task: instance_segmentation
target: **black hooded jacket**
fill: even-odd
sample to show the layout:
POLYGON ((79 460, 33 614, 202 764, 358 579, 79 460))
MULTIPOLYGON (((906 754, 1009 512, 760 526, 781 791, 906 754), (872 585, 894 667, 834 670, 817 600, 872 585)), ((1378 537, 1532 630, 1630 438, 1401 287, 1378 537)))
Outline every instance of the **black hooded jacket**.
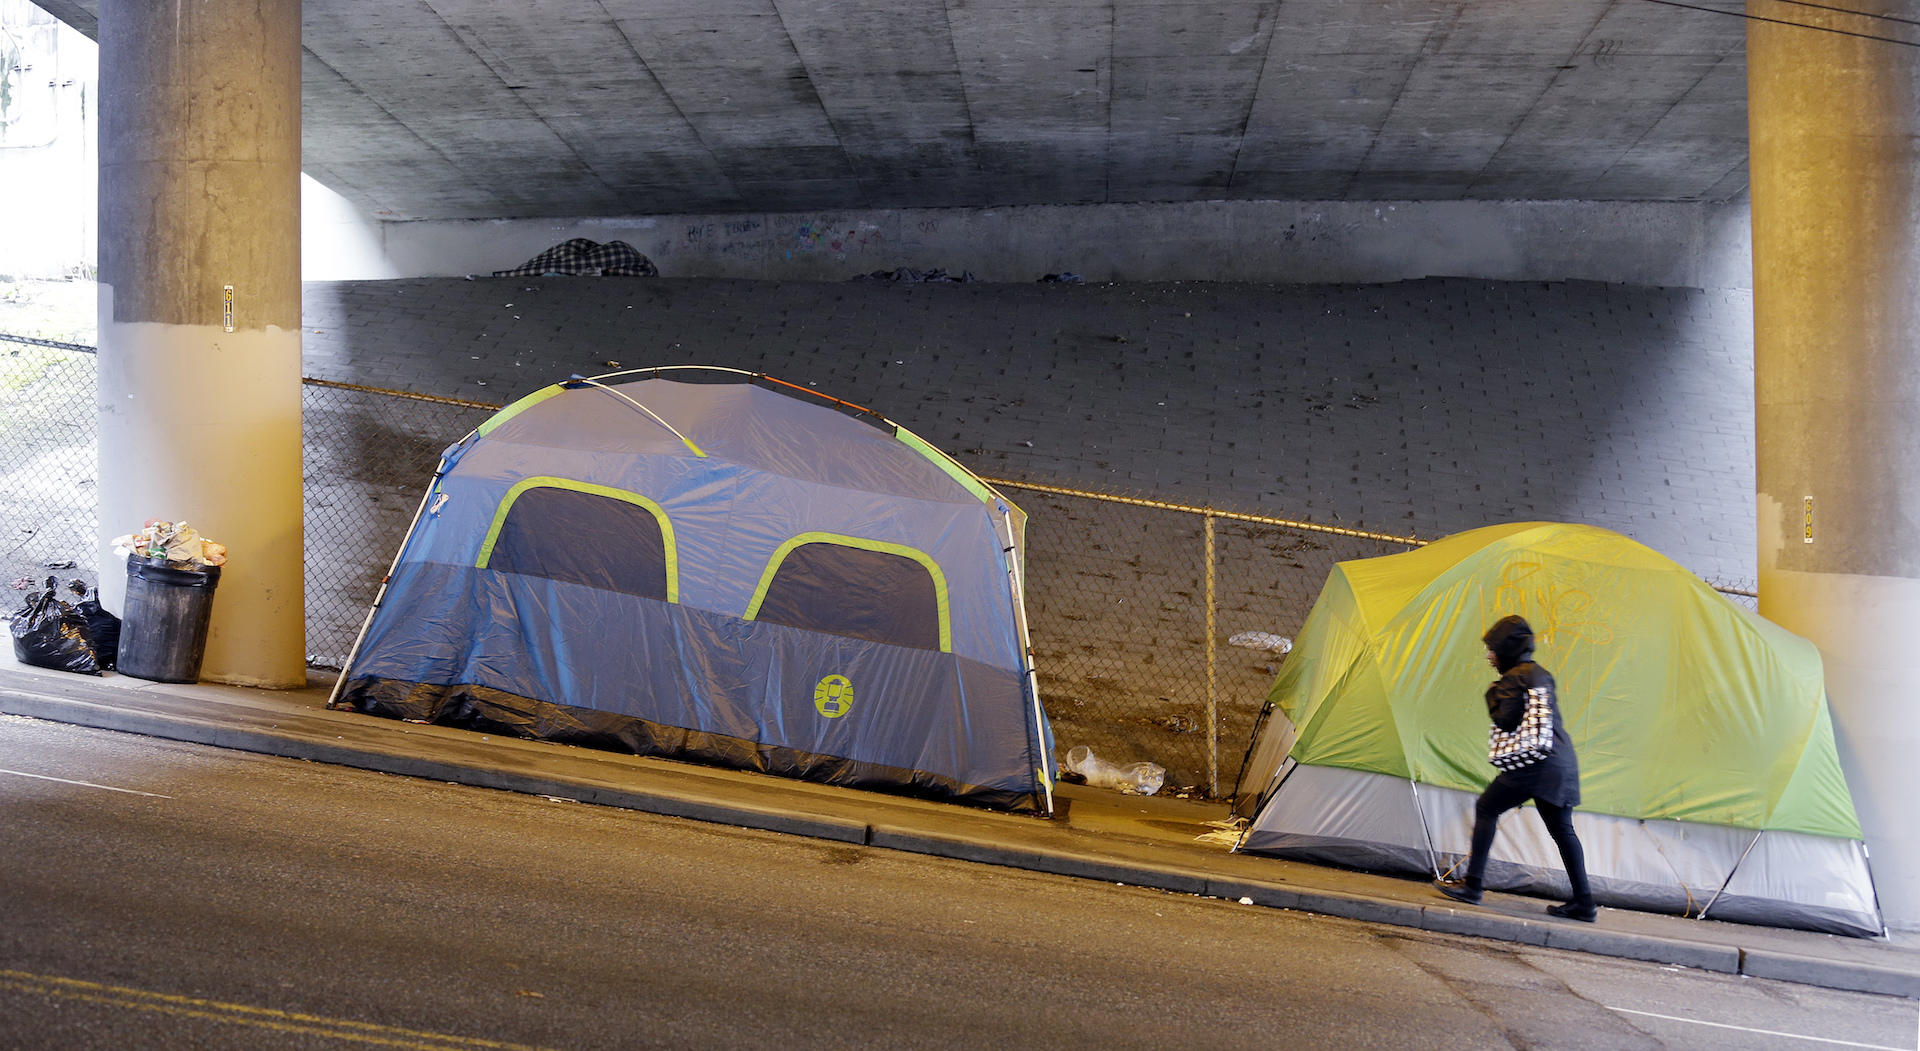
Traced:
POLYGON ((1503 731, 1511 732, 1518 727, 1524 715, 1529 688, 1545 687, 1553 710, 1553 750, 1546 759, 1517 770, 1503 771, 1496 778, 1527 792, 1532 798, 1563 807, 1576 806, 1580 800, 1578 761, 1557 703, 1557 691, 1552 675, 1533 661, 1534 638, 1527 621, 1514 615, 1502 618, 1482 637, 1502 676, 1490 685, 1485 696, 1490 720, 1503 731))

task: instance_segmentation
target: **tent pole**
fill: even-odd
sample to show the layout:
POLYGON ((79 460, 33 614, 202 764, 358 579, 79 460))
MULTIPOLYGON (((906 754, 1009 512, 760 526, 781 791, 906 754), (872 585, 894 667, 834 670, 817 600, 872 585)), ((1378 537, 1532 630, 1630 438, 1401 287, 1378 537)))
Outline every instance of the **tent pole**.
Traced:
MULTIPOLYGON (((330 710, 335 708, 349 673, 360 650, 375 614, 380 607, 393 575, 448 465, 444 455, 440 460, 393 559, 381 580, 377 592, 330 693, 325 707, 330 710)), ((462 444, 473 436, 471 431, 462 441, 462 444)))
POLYGON ((1238 771, 1233 791, 1229 798, 1237 803, 1244 783, 1244 775, 1259 736, 1274 708, 1273 703, 1269 700, 1264 702, 1249 737, 1248 744, 1238 771))
POLYGON ((1249 812, 1249 819, 1257 815, 1282 788, 1300 764, 1290 755, 1284 756, 1276 768, 1277 776, 1273 783, 1258 796, 1249 812))
POLYGON ((1205 656, 1206 660, 1209 798, 1219 798, 1219 745, 1220 737, 1216 659, 1216 545, 1215 520, 1212 514, 1204 515, 1205 585, 1205 656))
POLYGON ((1253 830, 1253 822, 1269 800, 1281 790, 1286 782, 1300 765, 1289 757, 1283 759, 1278 769, 1278 777, 1270 791, 1260 797, 1255 805, 1249 812, 1242 827, 1240 835, 1235 844, 1232 852, 1239 852, 1253 830))
POLYGON ((1870 890, 1872 894, 1875 914, 1882 918, 1881 927, 1879 938, 1886 939, 1890 937, 1890 929, 1884 920, 1884 912, 1881 907, 1876 885, 1873 878, 1870 857, 1870 850, 1865 841, 1858 841, 1870 890))
POLYGON ((1729 871, 1722 883, 1715 893, 1700 910, 1696 918, 1705 920, 1708 912, 1725 890, 1760 838, 1764 834, 1764 830, 1756 833, 1735 864, 1729 871))
POLYGON ((1030 735, 1044 793, 1046 813, 1050 818, 1054 812, 1052 780, 1045 773, 1048 757, 1039 754, 1045 742, 1041 728, 1044 723, 1044 713, 1040 702, 1035 665, 1033 661, 1028 623, 1024 607, 1024 586, 1016 556, 1018 549, 1009 510, 1003 504, 999 509, 1007 533, 1002 553, 1006 561, 1019 650, 1024 669, 1024 679, 1028 695, 1032 699, 1033 713, 1030 735))
POLYGON ((1419 821, 1429 857, 1429 866, 1436 880, 1442 878, 1438 866, 1438 855, 1433 843, 1425 812, 1421 802, 1417 781, 1410 778, 1409 782, 1419 821))
POLYGON ((631 397, 591 378, 582 377, 579 382, 602 390, 627 403, 646 415, 675 436, 681 443, 698 457, 704 458, 708 455, 685 435, 647 407, 631 397))

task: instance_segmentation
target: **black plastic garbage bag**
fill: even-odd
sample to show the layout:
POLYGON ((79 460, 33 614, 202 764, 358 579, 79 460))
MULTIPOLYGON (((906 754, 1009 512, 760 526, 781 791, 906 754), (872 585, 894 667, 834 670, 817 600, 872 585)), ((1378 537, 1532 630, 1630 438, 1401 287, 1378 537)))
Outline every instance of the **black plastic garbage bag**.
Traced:
POLYGON ((11 626, 15 655, 23 664, 82 674, 101 675, 102 666, 90 636, 86 619, 71 606, 59 599, 51 585, 45 592, 29 596, 26 605, 11 617, 11 626))
POLYGON ((73 606, 74 611, 83 619, 100 668, 104 670, 115 668, 121 625, 121 619, 102 607, 96 595, 84 598, 73 606))

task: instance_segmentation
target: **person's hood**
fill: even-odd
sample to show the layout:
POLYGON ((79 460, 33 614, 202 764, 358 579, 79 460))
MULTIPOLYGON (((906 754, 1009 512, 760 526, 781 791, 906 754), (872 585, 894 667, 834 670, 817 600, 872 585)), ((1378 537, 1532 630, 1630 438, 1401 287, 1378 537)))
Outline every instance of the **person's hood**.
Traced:
POLYGON ((1515 666, 1530 659, 1534 650, 1534 636, 1529 624, 1523 617, 1510 615, 1499 619, 1483 636, 1483 641, 1490 652, 1494 655, 1496 668, 1503 674, 1515 666))

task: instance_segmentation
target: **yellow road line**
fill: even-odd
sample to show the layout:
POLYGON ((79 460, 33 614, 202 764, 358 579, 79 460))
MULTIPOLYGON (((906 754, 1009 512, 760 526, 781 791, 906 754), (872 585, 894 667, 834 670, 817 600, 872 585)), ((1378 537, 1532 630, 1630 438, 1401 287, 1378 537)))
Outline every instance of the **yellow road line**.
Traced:
POLYGON ((149 991, 0 968, 0 991, 46 996, 197 1019, 251 1026, 281 1032, 322 1036, 365 1044, 431 1051, 455 1049, 492 1049, 496 1051, 538 1051, 532 1046, 400 1028, 362 1022, 149 991))

